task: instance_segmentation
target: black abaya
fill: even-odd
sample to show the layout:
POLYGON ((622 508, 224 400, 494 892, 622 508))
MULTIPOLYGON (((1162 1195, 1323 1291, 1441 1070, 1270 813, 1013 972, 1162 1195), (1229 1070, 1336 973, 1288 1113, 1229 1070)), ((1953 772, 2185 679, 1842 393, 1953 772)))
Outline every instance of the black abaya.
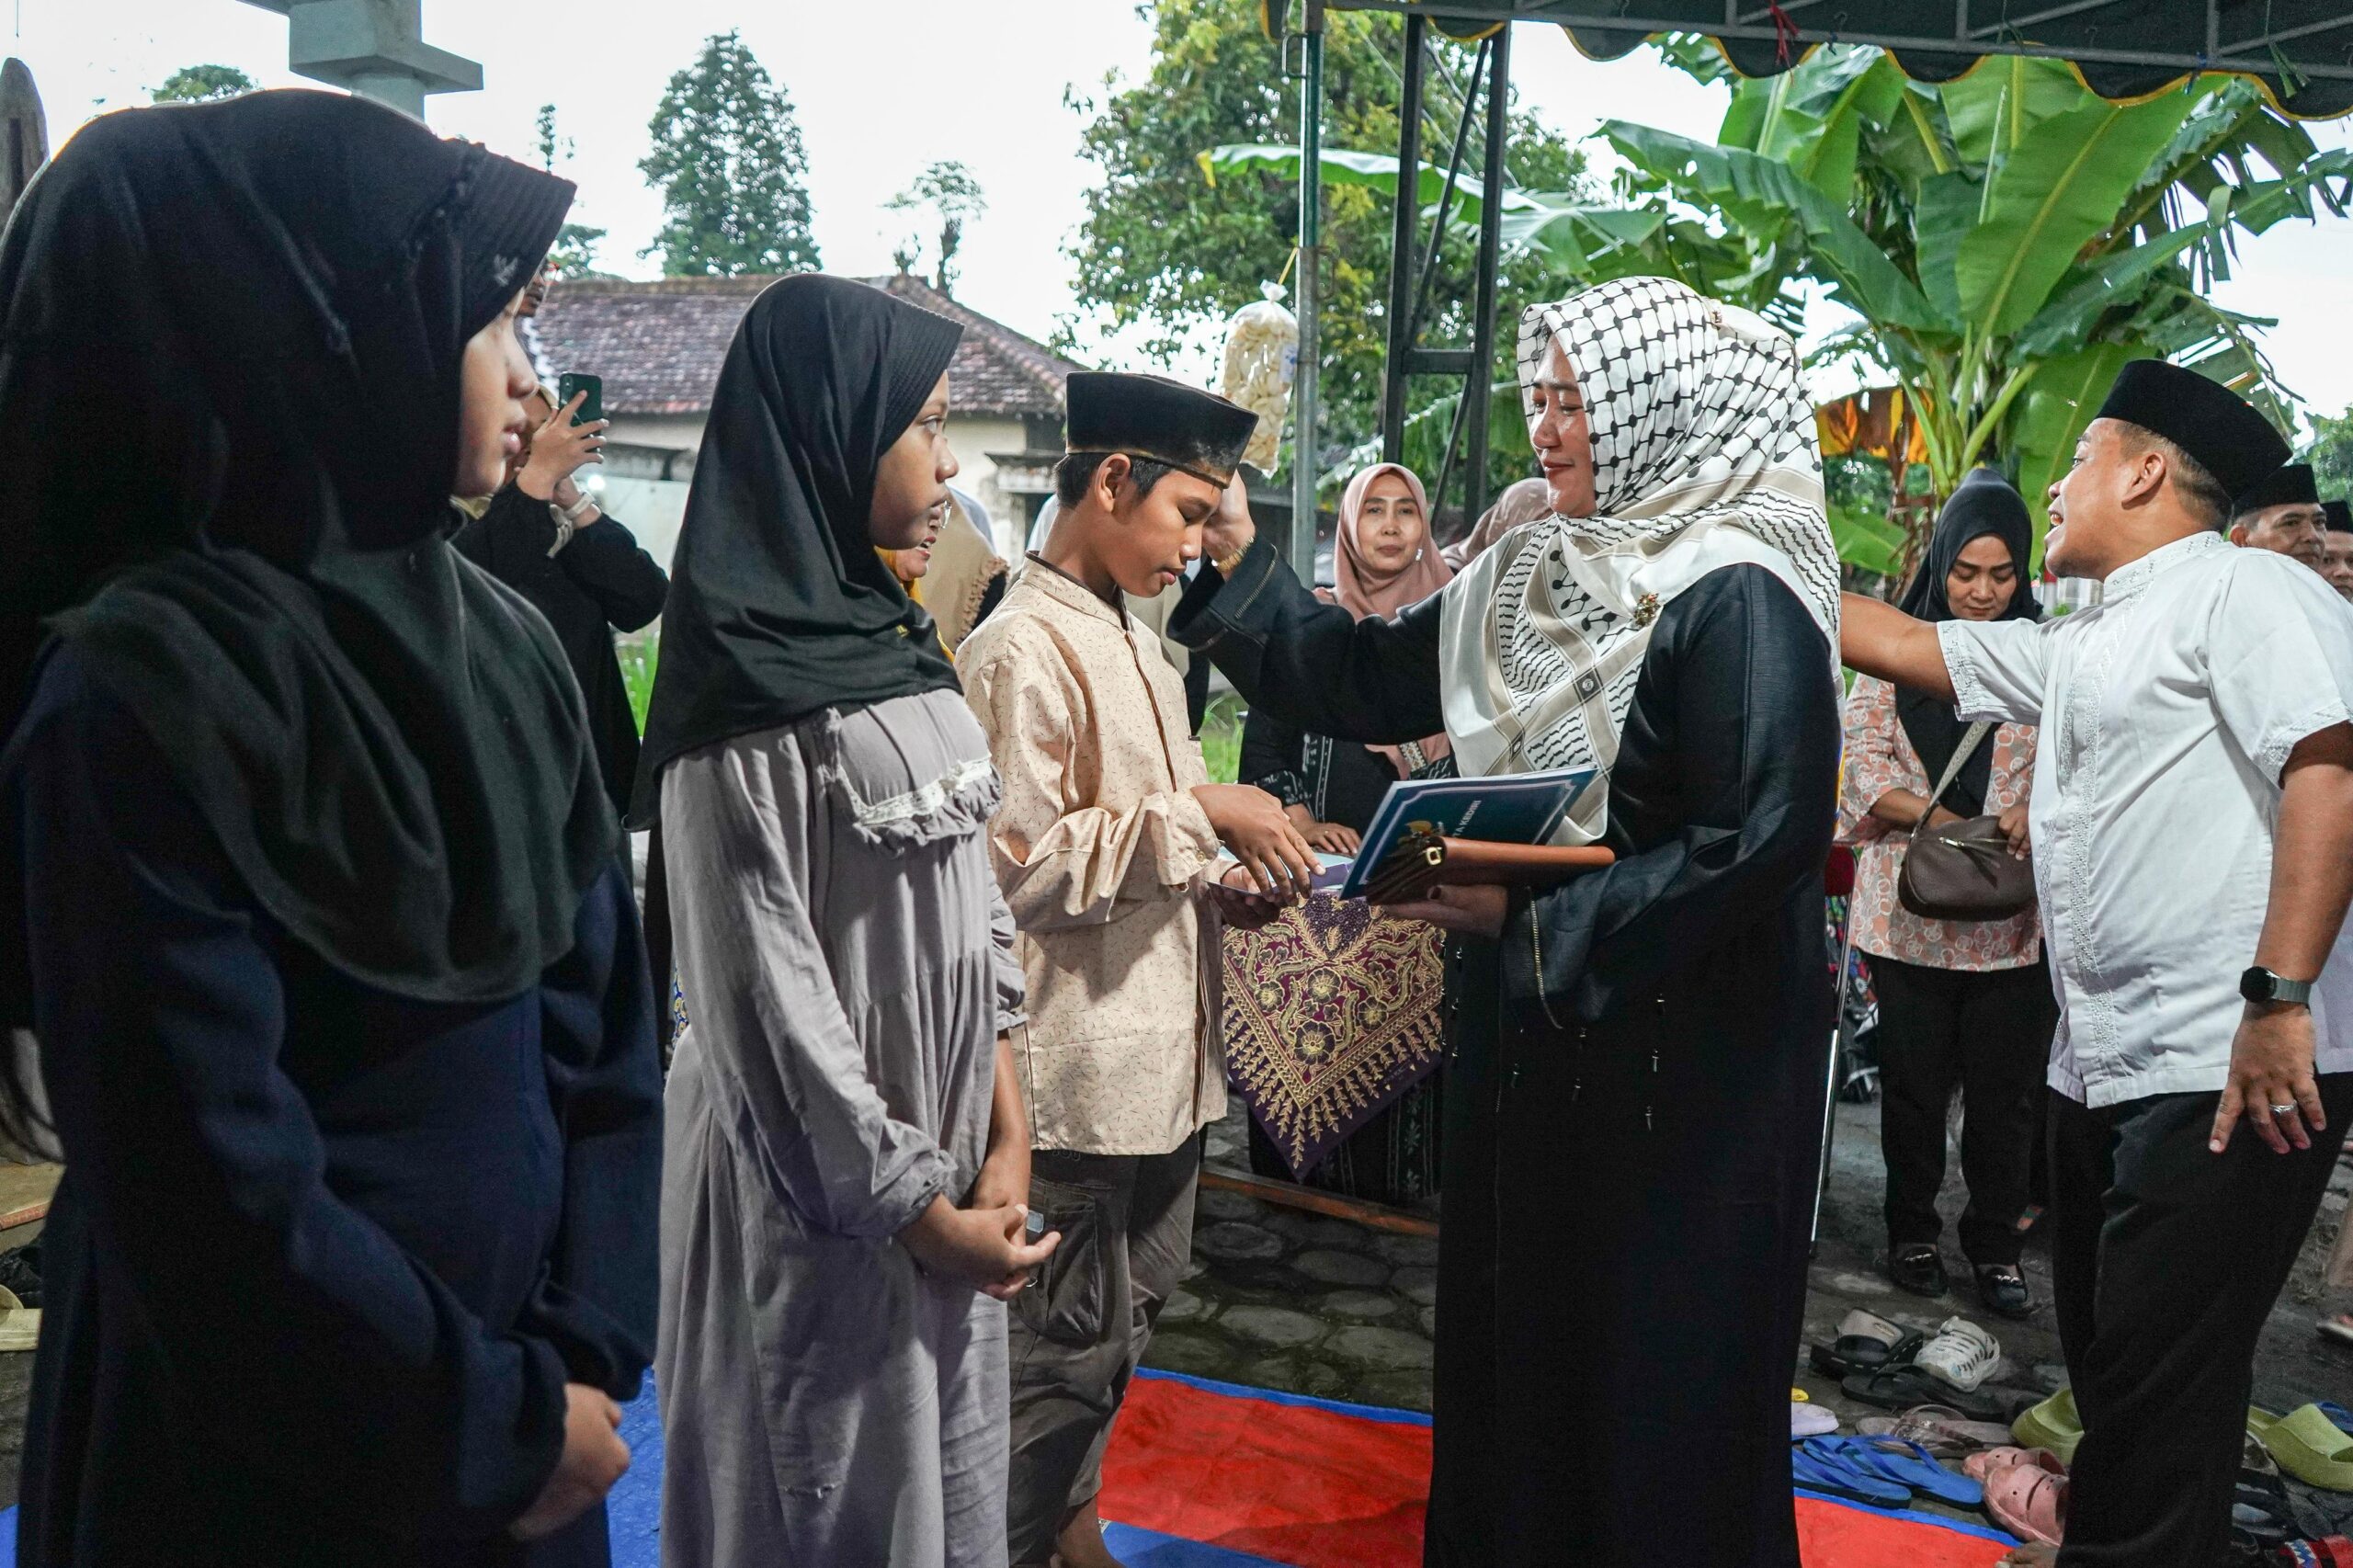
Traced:
POLYGON ((29 954, 50 1103, 70 1159, 44 1233, 46 1316, 26 1426, 17 1562, 32 1568, 222 1568, 246 1563, 349 1568, 590 1568, 608 1562, 602 1505, 548 1540, 523 1546, 506 1528, 543 1487, 563 1446, 566 1382, 587 1383, 623 1402, 637 1394, 654 1339, 661 1090, 644 962, 625 879, 612 865, 578 907, 572 949, 520 996, 491 1005, 415 1002, 353 981, 305 948, 258 906, 138 722, 97 686, 70 645, 45 664, 0 806, 4 850, 20 855, 37 922, 29 954))
MULTIPOLYGON (((1607 840, 1620 862, 1540 898, 1514 900, 1501 942, 1454 945, 1436 1375, 1437 1438, 1425 1560, 1436 1566, 1650 1564, 1665 1553, 1699 1562, 1797 1568, 1785 1403, 1802 1324, 1808 1216, 1819 1143, 1819 1085, 1831 1017, 1820 872, 1831 839, 1839 728, 1830 651, 1801 601, 1768 572, 1745 564, 1715 571, 1659 611, 1612 776, 1607 840)), ((1171 624, 1177 640, 1207 652, 1252 703, 1347 740, 1395 743, 1438 729, 1439 601, 1362 623, 1312 598, 1266 545, 1256 545, 1228 585, 1207 574, 1171 624)))

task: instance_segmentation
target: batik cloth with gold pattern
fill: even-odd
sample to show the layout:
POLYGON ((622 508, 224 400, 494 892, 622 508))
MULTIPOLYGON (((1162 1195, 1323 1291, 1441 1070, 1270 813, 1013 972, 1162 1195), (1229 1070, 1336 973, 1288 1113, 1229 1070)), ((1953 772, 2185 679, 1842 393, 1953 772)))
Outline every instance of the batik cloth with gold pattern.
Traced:
POLYGON ((1256 932, 1228 928, 1223 937, 1222 1030, 1230 1082, 1294 1171, 1313 1170, 1331 1150, 1440 1065, 1443 1051, 1441 932, 1426 923, 1393 918, 1365 903, 1322 891, 1256 932))

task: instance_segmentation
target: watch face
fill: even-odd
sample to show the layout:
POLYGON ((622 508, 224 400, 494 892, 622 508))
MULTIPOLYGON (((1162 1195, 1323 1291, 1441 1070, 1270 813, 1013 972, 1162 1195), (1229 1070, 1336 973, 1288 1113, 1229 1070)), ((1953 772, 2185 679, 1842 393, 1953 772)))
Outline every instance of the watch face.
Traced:
POLYGON ((2254 966, 2243 971, 2239 988, 2244 1000, 2257 1003, 2266 1002, 2274 999, 2276 976, 2261 966, 2254 966))

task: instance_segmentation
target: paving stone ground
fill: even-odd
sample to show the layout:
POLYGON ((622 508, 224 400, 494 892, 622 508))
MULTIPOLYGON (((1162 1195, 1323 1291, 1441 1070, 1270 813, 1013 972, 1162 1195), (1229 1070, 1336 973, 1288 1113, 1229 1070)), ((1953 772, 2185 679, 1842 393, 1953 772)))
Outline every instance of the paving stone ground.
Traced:
MULTIPOLYGON (((1237 1193, 1205 1188, 1200 1194, 1192 1274, 1166 1308, 1144 1361, 1148 1366, 1295 1392, 1428 1412, 1438 1239, 1399 1235, 1267 1204, 1237 1193)), ((1939 1301, 1900 1293, 1885 1278, 1877 1106, 1843 1106, 1807 1307, 1807 1339, 1829 1339, 1845 1312, 1857 1306, 1928 1331, 1956 1314, 1992 1329, 2006 1352, 1999 1381, 2009 1387, 2047 1393, 2066 1378, 2051 1310, 2047 1251, 2029 1235, 2024 1266, 2040 1303, 2029 1322, 2007 1323, 1983 1311, 1956 1246, 1946 1248, 1956 1290, 1939 1301)), ((2320 1271, 2353 1193, 2353 1170, 2340 1166, 2303 1256, 2268 1325, 2257 1358, 2256 1402, 2277 1411, 2328 1397, 2353 1403, 2353 1352, 2320 1338, 2312 1328, 2325 1301, 2320 1271)), ((1871 1411, 1808 1367, 1801 1346, 1791 1382, 1840 1415, 1845 1431, 1871 1411)), ((1207 1135, 1211 1165, 1246 1169, 1244 1110, 1236 1108, 1207 1135)), ((2295 1488, 2313 1524, 2353 1524, 2353 1497, 2295 1488)), ((1949 1227, 1966 1199, 1953 1159, 1941 1205, 1949 1227)))

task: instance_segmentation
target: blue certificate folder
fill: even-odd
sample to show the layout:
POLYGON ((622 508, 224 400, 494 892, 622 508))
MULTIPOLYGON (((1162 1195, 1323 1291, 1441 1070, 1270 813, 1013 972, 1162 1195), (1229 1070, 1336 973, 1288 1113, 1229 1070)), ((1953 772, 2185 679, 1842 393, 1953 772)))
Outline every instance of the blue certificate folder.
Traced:
POLYGON ((1546 845, 1597 772, 1590 767, 1492 777, 1402 780, 1390 786, 1338 892, 1345 898, 1364 897, 1365 886, 1392 855, 1411 825, 1424 823, 1441 836, 1508 844, 1546 845))

